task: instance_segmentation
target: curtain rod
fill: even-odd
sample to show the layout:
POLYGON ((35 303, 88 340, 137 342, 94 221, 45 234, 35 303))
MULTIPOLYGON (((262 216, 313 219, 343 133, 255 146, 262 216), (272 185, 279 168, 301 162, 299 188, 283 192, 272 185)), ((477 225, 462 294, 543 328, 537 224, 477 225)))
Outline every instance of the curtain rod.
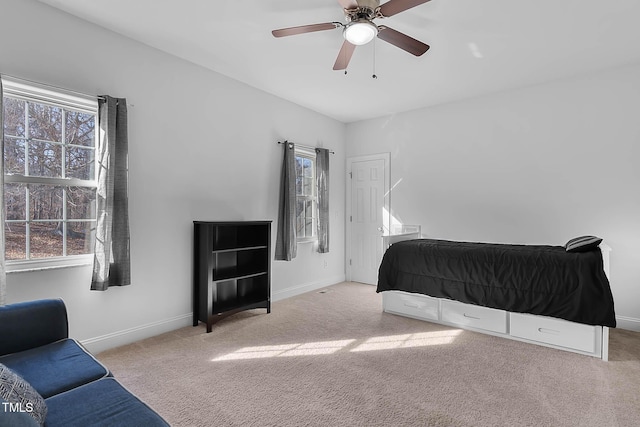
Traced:
MULTIPOLYGON (((322 147, 316 147, 299 144, 294 144, 301 147, 311 149, 320 148, 324 148, 322 147)), ((285 144, 291 142, 286 140, 284 141, 278 141, 277 144, 285 144)), ((330 155, 331 154, 335 154, 335 152, 331 150, 329 150, 330 155)))
POLYGON ((43 86, 60 91, 64 91, 70 94, 74 94, 97 99, 100 100, 105 100, 104 96, 100 96, 92 94, 87 94, 82 92, 69 89, 53 85, 46 83, 38 82, 31 80, 13 76, 8 74, 0 74, 0 76, 5 76, 10 78, 16 80, 28 83, 35 85, 43 86))

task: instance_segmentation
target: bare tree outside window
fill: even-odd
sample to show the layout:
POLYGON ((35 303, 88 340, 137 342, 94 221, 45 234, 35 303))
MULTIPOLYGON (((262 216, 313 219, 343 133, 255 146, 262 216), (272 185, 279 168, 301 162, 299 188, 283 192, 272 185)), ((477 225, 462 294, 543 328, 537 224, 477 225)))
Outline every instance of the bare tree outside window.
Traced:
POLYGON ((6 220, 5 225, 5 258, 9 261, 43 259, 92 253, 96 214, 95 204, 96 185, 95 178, 96 112, 71 108, 67 105, 34 101, 28 97, 14 96, 10 92, 3 97, 4 115, 3 129, 5 141, 4 155, 6 220))

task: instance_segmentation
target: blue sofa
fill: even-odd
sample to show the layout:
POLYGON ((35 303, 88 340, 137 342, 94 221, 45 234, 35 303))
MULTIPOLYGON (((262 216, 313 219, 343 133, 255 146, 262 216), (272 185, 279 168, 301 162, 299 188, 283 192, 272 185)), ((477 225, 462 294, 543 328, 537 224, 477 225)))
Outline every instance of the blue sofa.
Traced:
POLYGON ((152 409, 118 383, 109 370, 76 341, 68 337, 68 318, 64 302, 59 299, 49 299, 12 304, 0 307, 0 426, 26 426, 43 425, 38 421, 43 421, 45 426, 83 427, 96 426, 169 426, 167 422, 152 409), (36 395, 34 402, 27 401, 28 391, 36 395), (26 392, 16 400, 16 392, 26 392))

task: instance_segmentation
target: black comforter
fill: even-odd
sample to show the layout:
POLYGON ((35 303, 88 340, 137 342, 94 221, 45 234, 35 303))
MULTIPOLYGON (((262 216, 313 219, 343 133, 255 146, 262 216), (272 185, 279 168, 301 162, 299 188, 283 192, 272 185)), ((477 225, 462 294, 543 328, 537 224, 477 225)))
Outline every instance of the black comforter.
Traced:
POLYGON ((590 325, 616 326, 613 299, 608 280, 604 272, 601 252, 599 248, 579 253, 569 253, 561 246, 517 245, 459 242, 441 240, 420 239, 400 242, 392 245, 385 253, 379 271, 377 292, 396 290, 417 293, 515 312, 549 316, 590 325))

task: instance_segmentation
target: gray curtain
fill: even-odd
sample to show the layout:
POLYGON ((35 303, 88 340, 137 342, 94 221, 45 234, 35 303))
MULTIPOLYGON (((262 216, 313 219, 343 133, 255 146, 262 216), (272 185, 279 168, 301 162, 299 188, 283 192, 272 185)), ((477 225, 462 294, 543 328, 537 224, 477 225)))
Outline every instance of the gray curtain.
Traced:
POLYGON ((318 243, 318 253, 329 253, 329 150, 322 148, 316 148, 316 171, 317 193, 318 217, 317 231, 318 243))
MULTIPOLYGON (((4 160, 0 161, 0 306, 6 304, 6 275, 5 252, 5 215, 4 192, 4 160)), ((4 126, 3 115, 4 111, 3 106, 3 97, 2 82, 0 78, 0 151, 2 154, 2 160, 4 157, 4 126)))
POLYGON ((128 208, 128 143, 126 99, 101 96, 99 102, 99 121, 100 135, 96 157, 98 172, 96 237, 94 255, 93 272, 91 290, 107 290, 109 286, 122 286, 130 284, 130 246, 128 208))
POLYGON ((295 159, 295 145, 286 141, 283 145, 284 152, 280 187, 279 206, 275 253, 275 260, 279 260, 290 261, 296 257, 297 250, 296 219, 296 182, 295 159))

